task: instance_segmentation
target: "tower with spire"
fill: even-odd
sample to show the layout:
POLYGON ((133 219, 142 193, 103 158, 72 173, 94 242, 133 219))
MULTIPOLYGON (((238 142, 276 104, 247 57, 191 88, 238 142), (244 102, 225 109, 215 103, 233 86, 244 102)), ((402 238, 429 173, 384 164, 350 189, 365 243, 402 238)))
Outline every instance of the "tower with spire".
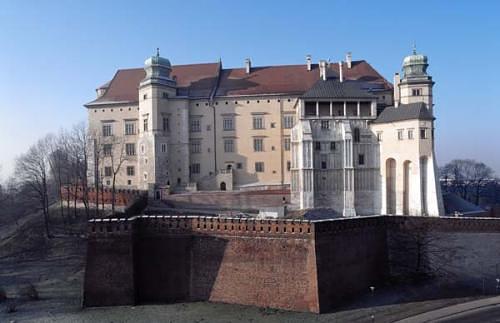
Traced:
POLYGON ((427 74, 428 60, 427 56, 418 53, 415 45, 414 44, 412 54, 404 58, 402 68, 402 78, 395 81, 394 88, 395 93, 394 98, 399 100, 398 104, 407 104, 421 102, 425 103, 431 114, 433 109, 433 87, 434 83, 431 76, 427 74))

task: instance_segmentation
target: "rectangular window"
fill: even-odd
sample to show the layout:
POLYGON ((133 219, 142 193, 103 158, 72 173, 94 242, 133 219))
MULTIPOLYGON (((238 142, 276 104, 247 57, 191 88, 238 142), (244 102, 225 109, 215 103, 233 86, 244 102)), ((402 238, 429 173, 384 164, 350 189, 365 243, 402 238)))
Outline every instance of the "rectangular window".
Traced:
POLYGON ((112 154, 112 144, 104 144, 103 147, 103 152, 104 156, 111 156, 112 154))
POLYGON ((331 143, 330 141, 330 150, 332 151, 336 150, 336 144, 333 140, 331 143))
POLYGON ((105 167, 104 168, 104 172, 106 177, 111 177, 112 175, 112 167, 107 167, 109 166, 105 167))
POLYGON ((126 155, 128 156, 132 156, 136 155, 135 147, 135 143, 126 143, 126 147, 125 145, 126 151, 126 155))
POLYGON ((295 119, 293 115, 284 115, 283 118, 283 126, 286 130, 287 129, 293 128, 295 122, 294 119, 295 119))
POLYGON ((316 150, 320 151, 321 149, 321 142, 315 142, 315 150, 316 150))
POLYGON ((287 171, 290 171, 291 169, 291 161, 287 161, 287 171))
POLYGON ((403 140, 404 138, 404 132, 401 128, 399 131, 398 129, 398 140, 403 140))
POLYGON ((420 138, 423 139, 427 139, 427 128, 420 128, 420 138))
POLYGON ((224 142, 224 152, 228 153, 233 152, 234 152, 234 143, 233 139, 225 139, 224 142))
POLYGON ((263 143, 263 139, 261 138, 254 138, 254 151, 256 152, 260 152, 264 151, 263 143))
POLYGON ((201 120, 199 119, 192 119, 190 125, 190 131, 193 132, 201 132, 201 120))
POLYGON ((291 141, 291 139, 289 138, 284 138, 284 150, 286 151, 290 151, 291 141))
POLYGON ((196 163, 191 165, 191 173, 194 174, 199 174, 200 172, 200 164, 198 163, 196 163))
POLYGON ((242 169, 242 163, 237 163, 236 168, 238 169, 242 169))
POLYGON ((378 132, 377 133, 377 141, 380 142, 382 141, 382 132, 380 131, 378 132))
POLYGON ((103 136, 112 136, 112 125, 110 124, 103 124, 102 128, 102 132, 103 136))
POLYGON ((365 158, 364 154, 359 154, 358 157, 358 165, 364 165, 365 163, 365 158))
POLYGON ((131 122, 126 122, 125 125, 125 135, 135 135, 135 123, 131 122))
POLYGON ((253 118, 253 129, 264 129, 264 124, 263 117, 257 116, 259 117, 255 116, 253 118))
POLYGON ((168 132, 170 131, 169 122, 169 118, 167 117, 163 117, 162 121, 162 125, 163 131, 168 132))
POLYGON ((305 102, 305 116, 316 116, 316 102, 305 102))
POLYGON ((234 130, 234 118, 224 118, 223 121, 223 130, 226 131, 230 131, 234 130))
POLYGON ((414 138, 413 135, 413 129, 408 129, 407 133, 408 139, 412 140, 414 138))
POLYGON ((329 125, 330 125, 328 120, 322 120, 321 123, 321 129, 325 130, 330 128, 329 125))
POLYGON ((135 174, 135 170, 134 166, 127 166, 126 170, 127 176, 134 176, 135 174))
POLYGON ((419 88, 415 89, 412 89, 412 96, 420 96, 422 94, 422 90, 419 88))
POLYGON ((166 153, 166 145, 167 144, 163 143, 161 145, 161 151, 162 153, 166 153))
POLYGON ((318 104, 319 112, 319 116, 330 116, 330 102, 319 102, 318 104))
POLYGON ((148 119, 146 116, 143 121, 143 131, 146 132, 148 131, 148 119))
POLYGON ((264 172, 264 162, 255 162, 255 172, 264 172))
POLYGON ((201 153, 201 142, 197 141, 196 142, 192 142, 190 146, 190 149, 191 153, 201 153))

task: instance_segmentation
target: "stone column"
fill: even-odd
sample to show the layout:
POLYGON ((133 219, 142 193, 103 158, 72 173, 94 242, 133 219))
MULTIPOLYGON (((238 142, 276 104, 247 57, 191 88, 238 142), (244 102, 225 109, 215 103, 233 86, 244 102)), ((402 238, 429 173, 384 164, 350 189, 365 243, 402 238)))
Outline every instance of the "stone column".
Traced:
POLYGON ((356 216, 356 213, 354 203, 354 179, 353 156, 353 145, 351 129, 350 125, 348 121, 344 121, 342 124, 342 135, 344 143, 343 157, 343 173, 344 177, 343 190, 343 200, 344 204, 343 211, 343 216, 346 217, 356 216))

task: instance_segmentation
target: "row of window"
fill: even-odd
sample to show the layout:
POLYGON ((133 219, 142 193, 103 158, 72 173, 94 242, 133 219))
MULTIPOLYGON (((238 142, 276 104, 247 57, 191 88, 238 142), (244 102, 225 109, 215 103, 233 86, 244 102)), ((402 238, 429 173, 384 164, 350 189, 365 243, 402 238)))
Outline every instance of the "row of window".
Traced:
MULTIPOLYGON (((126 121, 125 123, 124 130, 124 134, 127 135, 134 135, 138 133, 136 129, 136 122, 132 121, 126 121)), ((113 136, 113 124, 111 123, 104 123, 102 126, 102 134, 104 137, 113 136)), ((162 122, 162 130, 167 132, 170 131, 169 117, 163 117, 162 122)), ((148 123, 148 119, 146 116, 143 120, 143 130, 144 132, 148 131, 149 127, 148 123)))
MULTIPOLYGON (((224 131, 230 131, 235 130, 235 124, 234 117, 225 117, 222 122, 224 131)), ((254 116, 252 122, 253 129, 259 130, 261 129, 265 129, 265 121, 263 116, 254 116)), ((295 121, 294 115, 283 115, 283 128, 288 129, 293 128, 295 121)), ((202 127, 201 126, 201 119, 197 118, 191 120, 190 125, 190 132, 201 132, 202 127)), ((276 126, 275 123, 271 123, 271 128, 274 128, 276 126)), ((210 128, 206 129, 209 130, 210 128)))
MULTIPOLYGON (((135 156, 136 154, 136 150, 135 143, 126 143, 125 146, 125 152, 127 156, 135 156)), ((103 155, 107 157, 112 155, 113 145, 111 144, 104 144, 102 147, 103 155)))
MULTIPOLYGON (((105 177, 109 177, 113 176, 113 169, 111 166, 108 166, 104 167, 104 175, 105 177)), ((135 167, 133 166, 127 166, 126 168, 126 172, 127 176, 135 176, 135 167)))
MULTIPOLYGON (((261 100, 255 100, 256 103, 260 103, 261 100)), ((207 106, 210 104, 207 102, 205 102, 204 105, 207 106)), ((238 101, 234 101, 234 104, 239 104, 239 102, 238 101)), ((252 101, 248 100, 246 102, 247 104, 251 104, 249 103, 252 101)), ((229 103, 229 101, 225 101, 225 104, 228 105, 229 103)), ((269 103, 272 101, 268 99, 266 102, 269 103)), ((282 101, 279 99, 276 100, 278 103, 282 101)), ((287 102, 291 102, 291 99, 287 99, 287 102)), ((218 105, 219 103, 220 102, 215 102, 215 105, 218 105)), ((201 104, 199 103, 194 104, 197 106, 198 106, 201 104)))
MULTIPOLYGON (((128 121, 130 122, 125 122, 124 135, 134 135, 137 133, 136 128, 136 123, 132 121, 128 121)), ((228 118, 223 118, 223 131, 231 131, 235 129, 234 122, 234 117, 228 118)), ((253 116, 253 129, 265 129, 264 117, 260 116, 253 116)), ((293 128, 295 120, 294 115, 284 115, 283 118, 283 125, 285 129, 293 128)), ((190 125, 190 132, 201 132, 201 119, 196 118, 191 120, 190 125)), ((113 135, 113 127, 112 123, 104 123, 102 127, 102 135, 105 137, 113 135)), ((170 132, 170 123, 168 117, 162 117, 162 130, 166 132, 170 132)), ((144 132, 148 131, 149 127, 148 122, 148 117, 146 116, 143 120, 143 130, 144 132)), ((275 127, 275 123, 271 123, 271 128, 275 127)), ((212 128, 207 128, 208 131, 212 128)))
MULTIPOLYGON (((224 152, 231 153, 235 151, 235 144, 234 139, 224 139, 223 143, 224 152)), ((254 138, 253 143, 254 152, 260 152, 264 151, 264 138, 254 138)), ((193 141, 190 145, 190 153, 202 153, 201 145, 201 141, 193 141)), ((289 151, 291 146, 290 138, 284 138, 283 145, 285 151, 289 151)), ((274 146, 273 149, 274 151, 274 146)))
MULTIPOLYGON (((415 138, 414 131, 413 127, 408 129, 406 129, 406 139, 405 136, 405 129, 398 129, 397 132, 397 136, 398 140, 406 140, 404 139, 412 140, 415 138)), ((428 132, 428 128, 421 127, 419 131, 420 139, 428 139, 429 135, 428 132)), ((380 132, 377 132, 377 139, 380 143, 382 140, 382 131, 378 131, 380 132)))
MULTIPOLYGON (((191 164, 190 169, 191 174, 200 174, 201 170, 201 165, 198 163, 195 163, 191 164)), ((260 162, 255 162, 254 167, 255 172, 259 173, 265 171, 265 166, 264 162, 258 161, 260 162)), ((291 162, 287 160, 287 171, 290 171, 291 167, 291 162)), ((236 166, 237 169, 241 169, 243 168, 243 164, 241 163, 237 163, 236 166)), ((228 169, 231 169, 231 165, 228 165, 228 169)))

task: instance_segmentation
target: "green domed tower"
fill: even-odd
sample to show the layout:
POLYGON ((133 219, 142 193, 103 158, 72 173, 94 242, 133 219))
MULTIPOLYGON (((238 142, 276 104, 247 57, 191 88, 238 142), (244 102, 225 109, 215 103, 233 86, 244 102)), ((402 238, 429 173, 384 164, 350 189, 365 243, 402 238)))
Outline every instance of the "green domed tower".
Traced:
POLYGON ((394 84, 395 90, 400 93, 396 93, 395 98, 399 98, 401 104, 406 104, 422 102, 426 104, 427 108, 432 112, 433 106, 433 102, 432 98, 433 94, 432 90, 434 83, 431 76, 427 74, 428 62, 427 56, 417 53, 415 46, 412 54, 404 58, 402 68, 403 73, 400 81, 394 84))

